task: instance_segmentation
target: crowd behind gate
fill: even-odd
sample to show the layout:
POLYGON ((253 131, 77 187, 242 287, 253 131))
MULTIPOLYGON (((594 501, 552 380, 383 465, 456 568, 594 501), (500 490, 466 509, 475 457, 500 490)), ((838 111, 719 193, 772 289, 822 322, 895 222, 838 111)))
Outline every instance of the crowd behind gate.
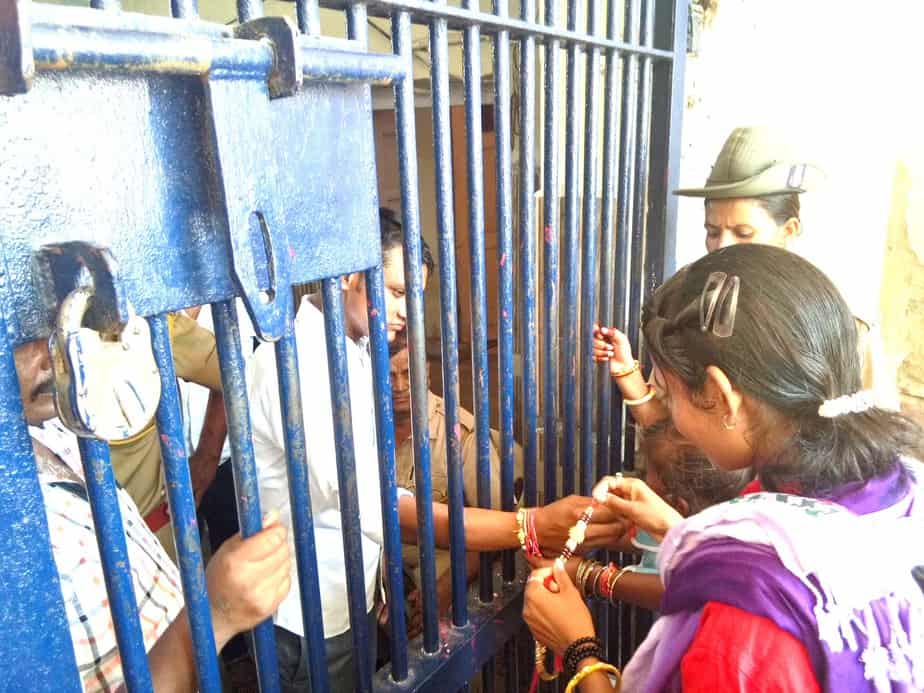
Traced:
MULTIPOLYGON (((491 509, 477 507, 475 415, 461 409, 458 429, 447 431, 444 401, 430 391, 428 407, 435 541, 449 548, 447 437, 458 436, 462 459, 468 580, 479 574, 479 552, 520 549, 533 568, 525 587, 524 620, 548 658, 537 658, 537 678, 563 677, 568 691, 924 691, 924 592, 912 572, 924 563, 924 495, 921 485, 922 429, 897 412, 894 388, 877 368, 877 330, 871 319, 854 313, 825 274, 786 248, 802 231, 799 197, 823 182, 824 174, 770 127, 741 127, 730 133, 704 185, 675 192, 704 199, 705 256, 677 272, 647 298, 641 318, 647 365, 634 354, 621 325, 593 325, 595 360, 605 363, 640 434, 638 474, 603 478, 590 497, 570 496, 537 508, 518 504, 515 512, 502 512, 498 434, 491 430, 491 509), (659 615, 650 634, 622 671, 607 661, 586 601, 643 605, 659 615), (637 555, 626 565, 602 564, 584 555, 603 548, 637 555), (855 548, 878 548, 874 561, 859 563, 855 548)), ((272 616, 283 691, 310 691, 308 655, 295 562, 283 423, 274 351, 245 330, 250 318, 239 310, 261 504, 268 509, 262 532, 242 540, 238 526, 217 351, 208 306, 172 315, 169 322, 176 372, 181 384, 190 474, 209 557, 206 574, 215 633, 229 687, 253 670, 245 632, 272 616)), ((399 520, 405 549, 406 594, 388 594, 381 580, 383 536, 365 279, 360 272, 341 278, 368 625, 384 632, 387 600, 404 603, 411 638, 422 629, 405 298, 404 230, 392 210, 379 213, 394 413, 399 520)), ((81 680, 87 691, 117 690, 124 682, 83 473, 74 435, 56 417, 54 375, 46 340, 19 346, 14 356, 81 680)), ((135 589, 155 690, 196 690, 196 677, 178 572, 158 434, 153 420, 138 435, 110 446, 135 589)), ((297 306, 295 325, 327 667, 332 691, 352 692, 358 656, 379 667, 387 657, 387 638, 367 652, 352 651, 329 379, 322 299, 312 293, 297 306)), ((444 616, 452 600, 448 551, 437 552, 437 605, 444 616)), ((438 270, 424 242, 420 274, 425 285, 438 270)), ((522 477, 521 452, 515 450, 515 477, 522 477)))

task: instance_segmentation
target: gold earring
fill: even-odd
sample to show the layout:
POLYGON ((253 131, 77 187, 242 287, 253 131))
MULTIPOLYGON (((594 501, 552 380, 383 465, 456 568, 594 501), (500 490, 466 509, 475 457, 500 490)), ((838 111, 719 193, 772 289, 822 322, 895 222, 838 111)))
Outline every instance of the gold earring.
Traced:
POLYGON ((723 417, 722 423, 723 427, 727 430, 731 430, 735 429, 737 423, 735 419, 731 418, 728 414, 723 417))

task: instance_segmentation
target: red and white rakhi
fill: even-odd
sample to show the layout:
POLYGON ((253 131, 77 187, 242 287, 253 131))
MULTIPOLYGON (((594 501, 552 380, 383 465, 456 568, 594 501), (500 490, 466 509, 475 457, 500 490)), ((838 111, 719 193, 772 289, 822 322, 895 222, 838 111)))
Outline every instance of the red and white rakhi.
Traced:
MULTIPOLYGON (((592 500, 590 505, 585 509, 578 521, 569 531, 568 538, 561 554, 554 562, 563 570, 567 562, 584 541, 586 537, 586 532, 596 507, 600 504, 596 500, 592 500)), ((532 691, 538 687, 538 679, 545 681, 551 681, 557 678, 561 669, 557 660, 554 672, 548 672, 545 667, 545 659, 547 648, 543 645, 537 642, 535 650, 535 666, 536 674, 533 679, 532 691)), ((543 586, 551 591, 552 585, 556 584, 552 569, 546 569, 547 573, 542 579, 543 586)), ((530 579, 536 579, 537 575, 530 579)))

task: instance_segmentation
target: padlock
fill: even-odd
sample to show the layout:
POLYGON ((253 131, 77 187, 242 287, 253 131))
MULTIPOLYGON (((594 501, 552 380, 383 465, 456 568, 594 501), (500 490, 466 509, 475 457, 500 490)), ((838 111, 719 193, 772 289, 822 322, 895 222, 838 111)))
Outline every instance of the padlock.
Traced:
POLYGON ((132 313, 120 332, 102 333, 84 326, 84 319, 93 302, 93 290, 81 287, 71 292, 62 303, 50 345, 55 383, 55 402, 58 414, 63 423, 80 436, 97 438, 109 441, 123 440, 141 432, 150 424, 156 412, 161 392, 160 377, 153 354, 149 327, 144 319, 132 313))

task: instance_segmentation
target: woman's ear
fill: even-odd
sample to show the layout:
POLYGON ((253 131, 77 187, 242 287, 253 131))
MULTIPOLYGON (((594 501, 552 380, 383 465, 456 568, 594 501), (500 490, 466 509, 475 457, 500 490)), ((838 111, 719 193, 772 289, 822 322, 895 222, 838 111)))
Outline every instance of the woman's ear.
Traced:
POLYGON ((790 217, 785 223, 782 228, 782 232, 784 240, 784 243, 788 243, 797 237, 801 235, 802 229, 800 218, 790 217))
POLYGON ((722 424, 725 428, 730 430, 736 427, 739 415, 743 414, 743 395, 732 383, 723 370, 716 366, 711 365, 706 368, 706 381, 703 388, 704 396, 716 403, 716 410, 722 418, 722 424))

